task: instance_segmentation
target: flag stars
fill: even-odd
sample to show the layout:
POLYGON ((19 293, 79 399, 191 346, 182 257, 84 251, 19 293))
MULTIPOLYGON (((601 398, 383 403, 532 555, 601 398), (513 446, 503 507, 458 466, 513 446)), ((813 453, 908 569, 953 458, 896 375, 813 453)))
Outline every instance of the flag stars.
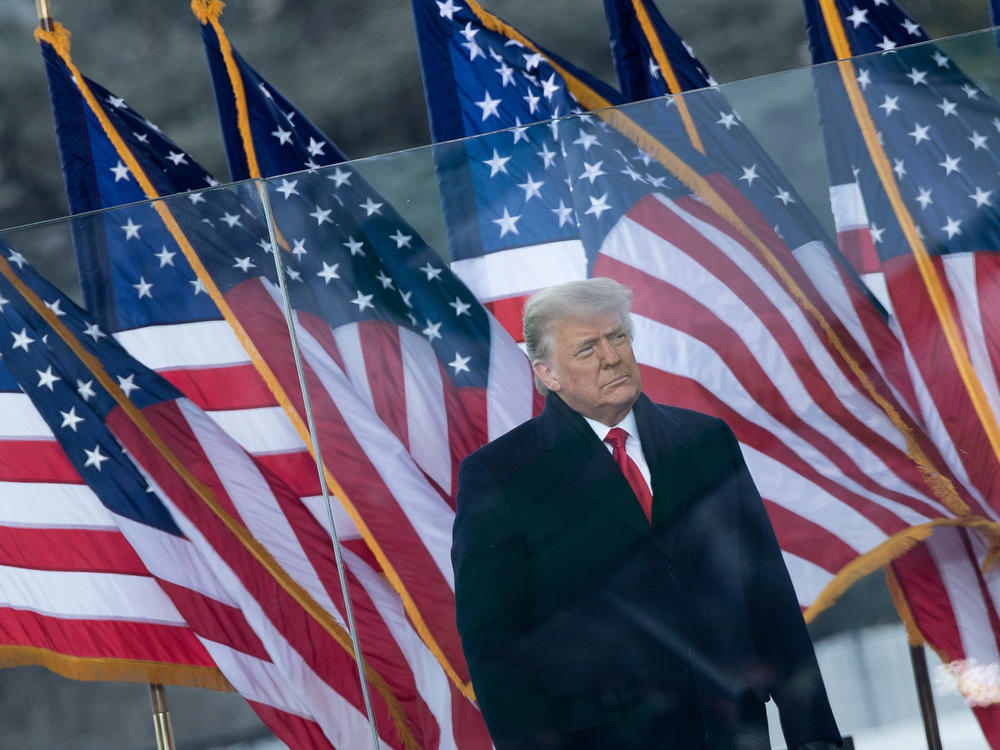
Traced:
POLYGON ((233 228, 236 226, 241 226, 241 218, 238 214, 233 214, 226 212, 221 218, 222 221, 227 224, 229 228, 233 228))
POLYGON ((503 99, 498 98, 493 100, 488 91, 484 91, 484 98, 474 103, 480 108, 482 113, 481 117, 481 121, 485 121, 490 117, 499 117, 498 108, 503 99))
POLYGON ((126 377, 120 376, 116 376, 118 381, 119 387, 128 398, 130 398, 133 391, 140 389, 140 386, 134 383, 135 373, 131 373, 126 377))
POLYGON ((956 115, 956 110, 957 104, 949 100, 944 96, 941 101, 936 106, 942 110, 944 116, 946 117, 950 115, 956 115))
POLYGON ((584 152, 589 152, 589 149, 598 141, 598 137, 594 134, 581 130, 579 136, 573 142, 574 145, 579 145, 583 148, 584 152))
POLYGON ((66 313, 61 308, 61 299, 58 298, 51 302, 46 301, 43 303, 52 313, 58 317, 63 317, 66 313))
POLYGON ((13 337, 12 349, 16 349, 20 348, 27 352, 30 344, 35 342, 36 340, 32 338, 27 334, 27 330, 23 327, 20 333, 11 332, 13 337))
POLYGON ((276 189, 277 192, 281 193, 286 201, 293 195, 298 195, 297 184, 297 180, 282 179, 281 184, 276 189))
POLYGON ((326 144, 322 141, 315 140, 314 138, 310 137, 309 146, 308 144, 307 151, 311 157, 320 156, 325 156, 324 149, 326 144))
POLYGON ((453 14, 462 9, 462 6, 455 5, 454 0, 446 0, 443 2, 436 0, 440 15, 441 18, 446 18, 450 21, 454 21, 453 14))
POLYGON ((161 247, 161 251, 153 256, 159 259, 161 269, 167 265, 174 266, 173 259, 177 252, 172 252, 167 249, 165 245, 161 247))
POLYGON ((130 179, 130 171, 127 166, 125 166, 121 160, 118 160, 117 165, 108 170, 114 173, 116 183, 122 180, 129 181, 130 179))
POLYGON ((387 289, 392 288, 393 284, 393 280, 385 273, 384 269, 380 269, 379 273, 375 277, 382 285, 382 289, 387 289))
POLYGON ((112 94, 109 94, 105 101, 113 107, 117 109, 125 108, 125 102, 123 98, 116 96, 112 94))
POLYGON ((140 236, 139 231, 142 225, 135 224, 130 216, 126 224, 119 227, 125 232, 125 240, 138 239, 140 236))
POLYGON ((969 100, 975 100, 978 96, 980 92, 978 88, 969 83, 964 83, 961 89, 966 95, 969 100))
POLYGON ((80 422, 85 421, 83 417, 76 415, 75 406, 68 411, 59 411, 63 419, 60 428, 68 428, 75 432, 77 431, 77 426, 80 422))
POLYGON ((483 162, 490 167, 490 177, 493 178, 498 174, 502 172, 506 175, 507 171, 506 165, 510 160, 511 156, 502 157, 494 147, 492 158, 483 162))
POLYGON ((496 73, 501 76, 501 85, 505 88, 509 85, 514 83, 514 70, 504 62, 501 61, 501 66, 495 69, 496 73))
POLYGON ((141 299, 144 297, 152 299, 151 293, 152 283, 146 281, 143 276, 141 276, 139 282, 132 285, 137 291, 137 299, 141 299))
POLYGON ((456 317, 460 317, 463 315, 470 315, 469 310, 471 305, 462 301, 459 297, 456 297, 454 301, 448 303, 455 311, 456 317))
POLYGON ((547 144, 543 144, 543 149, 535 153, 543 159, 543 168, 547 170, 554 165, 556 156, 557 154, 549 149, 547 144))
POLYGON ((426 318, 426 327, 420 332, 432 343, 435 338, 440 339, 443 337, 440 333, 441 322, 433 322, 426 318))
POLYGON ((442 272, 442 268, 432 266, 429 260, 423 266, 417 269, 426 274, 426 279, 428 282, 438 278, 442 272))
POLYGON ((350 252, 352 257, 359 255, 363 257, 365 256, 363 249, 363 242, 356 240, 353 236, 349 236, 346 242, 342 243, 350 252))
POLYGON ((370 294, 363 294, 359 289, 355 298, 349 301, 358 306, 358 313, 362 312, 367 308, 374 308, 374 305, 372 301, 374 295, 370 294))
POLYGON ((870 233, 873 244, 881 244, 885 228, 872 224, 869 228, 870 233))
POLYGON ((381 210, 383 203, 374 201, 371 197, 368 197, 365 202, 359 205, 360 208, 364 209, 366 213, 366 217, 370 217, 373 215, 381 214, 381 210))
POLYGON ((986 145, 987 140, 987 136, 979 134, 977 131, 973 130, 972 135, 967 138, 972 143, 974 150, 985 149, 989 150, 986 145))
POLYGON ((187 155, 181 152, 170 151, 166 158, 170 161, 176 166, 188 163, 187 159, 187 155))
POLYGON ((248 256, 241 258, 236 258, 232 266, 234 268, 238 268, 246 274, 251 270, 249 269, 256 267, 250 256, 248 256))
POLYGON ((412 235, 403 234, 401 230, 397 228, 396 232, 389 237, 395 242, 397 249, 401 249, 404 247, 412 248, 411 243, 412 239, 412 235))
POLYGON ((550 210, 557 215, 560 229, 566 223, 574 224, 573 212, 573 208, 564 205, 564 201, 560 197, 559 207, 550 210))
POLYGON ((603 160, 593 164, 584 162, 584 172, 578 176, 579 180, 587 179, 592 186, 597 178, 606 174, 602 168, 603 160))
POLYGON ((648 68, 651 79, 655 80, 659 80, 661 76, 661 71, 659 66, 653 58, 649 58, 648 63, 648 68))
POLYGON ((324 284, 328 285, 331 280, 340 278, 337 272, 340 263, 329 264, 322 261, 323 269, 315 274, 324 280, 324 284))
POLYGON ((535 181, 531 174, 528 172, 526 181, 517 185, 524 191, 525 195, 524 199, 526 203, 534 197, 541 198, 540 190, 544 183, 543 181, 535 181))
POLYGON ((448 366, 452 367, 456 376, 462 372, 469 372, 470 370, 468 364, 471 359, 471 356, 462 356, 460 353, 456 352, 455 357, 452 362, 448 363, 448 366))
POLYGON ((927 78, 927 71, 918 70, 917 68, 913 67, 905 76, 910 79, 913 86, 921 84, 927 85, 926 76, 927 78))
POLYGON ((503 210, 503 214, 500 218, 491 220, 500 227, 500 238, 504 237, 507 233, 519 234, 516 224, 521 217, 520 215, 511 216, 506 205, 503 210))
POLYGON ((528 94, 522 97, 529 107, 529 114, 535 114, 541 99, 533 91, 529 89, 528 94))
POLYGON ((875 45, 884 52, 888 52, 894 50, 898 46, 896 42, 892 40, 888 37, 884 35, 881 41, 875 45))
POLYGON ((947 68, 950 62, 949 58, 943 54, 940 50, 936 50, 932 56, 932 57, 937 66, 943 68, 947 68))
POLYGON ((542 94, 550 103, 553 95, 558 92, 560 87, 556 82, 556 74, 553 72, 549 78, 542 82, 542 94))
POLYGON ((302 255, 308 254, 308 251, 305 247, 305 238, 293 239, 293 246, 290 252, 298 259, 301 259, 302 255))
POLYGON ((930 140, 929 134, 929 126, 916 123, 914 125, 914 129, 907 134, 914 138, 914 145, 919 145, 921 142, 930 140))
POLYGON ((93 388, 93 380, 89 380, 85 382, 81 380, 77 380, 76 383, 77 387, 76 388, 78 394, 86 403, 91 398, 96 396, 96 393, 93 388))
POLYGON ((852 23, 854 29, 857 29, 860 25, 869 23, 867 19, 868 9, 861 9, 856 6, 852 6, 852 13, 844 18, 852 23))
POLYGON ((947 239, 951 240, 954 237, 961 234, 960 224, 962 220, 958 219, 952 219, 950 216, 946 218, 946 224, 941 229, 946 233, 947 239))
POLYGON ((961 157, 952 157, 946 153, 944 162, 939 162, 938 165, 944 168, 947 176, 956 171, 960 172, 961 171, 958 167, 958 163, 961 159, 961 157))
POLYGON ((284 130, 281 126, 278 126, 276 130, 271 132, 271 135, 278 139, 280 145, 285 145, 291 143, 292 136, 292 132, 284 130))
POLYGON ((95 343, 101 338, 105 337, 106 335, 99 327, 96 323, 89 323, 83 331, 84 335, 90 336, 95 343))
POLYGON ((894 171, 898 179, 902 179, 907 173, 905 168, 904 159, 898 158, 894 160, 893 171, 894 171))
POLYGON ((977 209, 985 205, 990 206, 991 205, 990 200, 992 194, 991 190, 984 191, 981 187, 977 186, 975 193, 968 196, 971 199, 975 201, 977 209))
POLYGON ((892 112, 900 110, 898 103, 899 96, 889 97, 891 96, 886 95, 883 102, 879 105, 879 108, 883 109, 885 116, 889 116, 892 112))
POLYGON ((724 127, 727 131, 738 124, 737 118, 733 112, 720 112, 720 119, 715 122, 724 127))
POLYGON ((85 467, 93 467, 100 472, 102 463, 110 459, 109 457, 102 454, 99 445, 95 445, 94 449, 90 450, 84 450, 86 456, 85 467))
POLYGON ((785 206, 795 202, 795 201, 790 192, 782 188, 779 188, 777 193, 774 197, 778 200, 785 206))
POLYGON ((335 188, 339 188, 345 184, 350 185, 351 172, 338 166, 332 174, 327 175, 327 178, 335 183, 335 188))
POLYGON ((202 279, 198 278, 191 280, 189 282, 193 287, 193 293, 196 297, 199 294, 206 293, 207 295, 207 290, 202 279))
POLYGON ((321 226, 324 223, 333 223, 329 216, 332 213, 332 209, 322 209, 319 205, 315 205, 315 210, 307 215, 317 220, 317 226, 321 226))
POLYGON ((756 171, 757 167, 755 163, 747 167, 742 167, 743 174, 738 179, 742 181, 746 181, 748 187, 752 186, 754 180, 760 178, 756 171))
POLYGON ((862 90, 866 90, 871 83, 870 70, 866 68, 861 68, 859 74, 856 79, 862 90))
POLYGON ((16 251, 12 250, 10 254, 7 258, 8 261, 18 266, 19 269, 24 267, 27 261, 22 254, 16 251))
POLYGON ((39 377, 38 388, 47 387, 50 391, 50 392, 54 390, 54 383, 62 379, 53 373, 51 364, 49 365, 45 371, 35 370, 39 377))
POLYGON ((933 199, 931 197, 931 189, 919 188, 916 200, 920 205, 922 209, 926 209, 929 205, 933 203, 933 199))
POLYGON ((598 220, 603 212, 611 210, 611 206, 607 202, 608 193, 606 192, 598 198, 589 195, 591 206, 585 211, 585 215, 592 215, 598 220))

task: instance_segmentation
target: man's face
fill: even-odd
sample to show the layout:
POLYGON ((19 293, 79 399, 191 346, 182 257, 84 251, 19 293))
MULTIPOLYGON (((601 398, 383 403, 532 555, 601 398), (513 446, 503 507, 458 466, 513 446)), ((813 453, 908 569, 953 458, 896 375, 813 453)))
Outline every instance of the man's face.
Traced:
POLYGON ((553 326, 554 348, 549 362, 536 361, 533 365, 536 374, 550 391, 556 392, 575 411, 610 426, 617 424, 628 412, 638 397, 641 388, 639 372, 626 328, 617 314, 613 313, 579 314, 556 321, 553 326))

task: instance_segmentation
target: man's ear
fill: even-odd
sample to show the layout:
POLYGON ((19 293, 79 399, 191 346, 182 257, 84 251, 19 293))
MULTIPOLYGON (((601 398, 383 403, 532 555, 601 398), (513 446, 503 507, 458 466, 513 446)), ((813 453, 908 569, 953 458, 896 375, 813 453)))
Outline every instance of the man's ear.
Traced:
POLYGON ((558 380, 555 376, 549 363, 539 360, 535 360, 532 364, 533 371, 538 378, 546 387, 549 391, 558 392, 561 388, 558 380))

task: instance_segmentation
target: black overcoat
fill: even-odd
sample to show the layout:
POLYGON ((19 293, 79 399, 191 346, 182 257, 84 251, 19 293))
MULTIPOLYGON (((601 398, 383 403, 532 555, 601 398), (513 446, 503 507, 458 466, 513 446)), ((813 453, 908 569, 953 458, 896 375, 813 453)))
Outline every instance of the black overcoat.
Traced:
POLYGON ((497 748, 697 748, 755 750, 769 747, 763 702, 771 695, 776 701, 789 748, 811 739, 839 739, 807 631, 772 529, 731 429, 719 419, 688 410, 654 404, 642 395, 634 409, 643 451, 651 472, 654 507, 650 526, 621 471, 584 419, 551 393, 543 413, 467 457, 461 465, 453 546, 458 627, 479 703, 497 748))

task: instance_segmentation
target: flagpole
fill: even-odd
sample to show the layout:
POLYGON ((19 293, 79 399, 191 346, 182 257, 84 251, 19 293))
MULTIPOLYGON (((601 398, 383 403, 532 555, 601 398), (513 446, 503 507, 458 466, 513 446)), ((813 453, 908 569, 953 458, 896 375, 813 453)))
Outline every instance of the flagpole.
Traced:
POLYGON ((942 750, 942 746, 927 662, 925 650, 923 645, 910 645, 910 655, 917 691, 919 704, 929 750, 942 750))
POLYGON ((48 0, 36 0, 36 8, 40 27, 46 31, 53 31, 53 21, 48 0))
POLYGON ((289 292, 286 286, 277 231, 265 181, 259 178, 255 182, 264 212, 269 237, 275 262, 278 285, 282 297, 285 317, 303 401, 303 405, 322 492, 327 512, 328 524, 344 602, 345 614, 356 661, 362 694, 370 725, 374 750, 379 750, 380 744, 364 667, 364 660, 360 645, 347 581, 347 577, 333 515, 328 484, 326 478, 307 387, 290 299, 289 292))
POLYGON ((175 750, 170 718, 167 706, 164 685, 157 683, 149 683, 153 715, 154 730, 158 750, 175 750))

